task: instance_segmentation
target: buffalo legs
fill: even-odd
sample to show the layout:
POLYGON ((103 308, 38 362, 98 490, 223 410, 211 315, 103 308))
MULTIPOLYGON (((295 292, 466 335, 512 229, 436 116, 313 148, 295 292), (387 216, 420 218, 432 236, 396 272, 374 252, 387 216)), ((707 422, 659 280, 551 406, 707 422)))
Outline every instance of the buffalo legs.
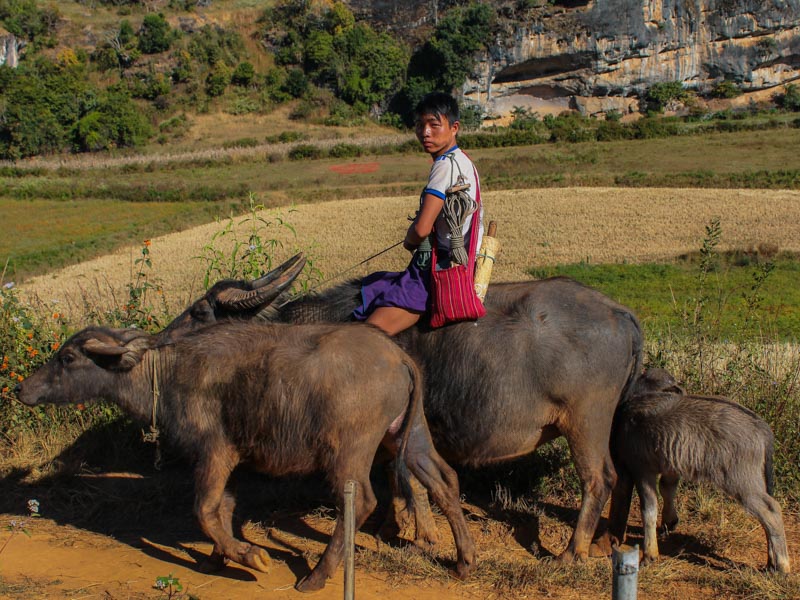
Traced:
POLYGON ((609 445, 611 426, 611 415, 599 419, 595 417, 590 428, 583 426, 584 420, 573 414, 572 418, 580 425, 576 431, 568 430, 562 432, 566 438, 582 485, 582 498, 577 523, 567 547, 558 558, 563 561, 584 561, 588 558, 591 542, 599 521, 601 513, 616 483, 617 477, 609 450, 609 445))
POLYGON ((344 489, 345 483, 349 478, 357 483, 354 516, 356 532, 377 506, 377 500, 372 489, 369 478, 369 471, 371 464, 371 457, 363 456, 356 460, 348 461, 338 461, 345 463, 334 470, 339 475, 331 481, 334 491, 339 515, 331 539, 320 560, 309 575, 296 584, 296 590, 303 592, 312 592, 323 588, 328 578, 332 577, 342 560, 344 553, 344 521, 342 517, 344 513, 344 489), (348 465, 367 465, 355 471, 348 465))
POLYGON ((404 498, 402 490, 398 489, 395 474, 396 464, 393 460, 387 469, 392 493, 392 499, 386 516, 379 533, 379 537, 383 539, 392 539, 404 534, 408 531, 414 531, 414 544, 423 551, 431 551, 439 541, 438 533, 428 499, 427 489, 423 487, 415 477, 410 478, 411 489, 413 496, 413 502, 404 498))
POLYGON ((221 569, 228 559, 265 573, 269 570, 270 558, 264 549, 236 539, 232 532, 233 497, 225 489, 228 480, 239 459, 235 449, 223 443, 217 443, 199 460, 195 472, 195 485, 196 489, 195 512, 202 530, 214 543, 212 554, 202 566, 203 570, 221 569))
MULTIPOLYGON (((427 490, 446 518, 453 534, 457 553, 456 575, 463 580, 475 566, 475 552, 474 543, 468 529, 460 504, 460 496, 459 485, 456 473, 444 460, 435 449, 427 427, 412 425, 404 461, 410 471, 427 490)), ((403 467, 398 465, 401 475, 403 474, 403 467)), ((435 527, 431 521, 431 527, 435 527)))

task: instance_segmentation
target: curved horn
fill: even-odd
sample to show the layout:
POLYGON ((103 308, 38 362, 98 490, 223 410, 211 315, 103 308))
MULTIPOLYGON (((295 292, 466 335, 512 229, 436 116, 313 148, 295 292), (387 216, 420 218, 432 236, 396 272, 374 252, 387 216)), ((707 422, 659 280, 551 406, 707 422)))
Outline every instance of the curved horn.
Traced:
POLYGON ((270 284, 248 291, 233 289, 225 290, 218 295, 217 302, 225 307, 240 310, 247 310, 260 307, 271 302, 282 292, 291 285, 293 281, 302 270, 307 260, 301 254, 294 257, 261 279, 271 278, 270 284))
POLYGON ((298 253, 265 275, 255 280, 251 281, 248 285, 249 289, 256 289, 264 286, 276 280, 284 271, 288 270, 291 266, 295 265, 297 261, 302 260, 305 264, 305 259, 302 253, 298 253))

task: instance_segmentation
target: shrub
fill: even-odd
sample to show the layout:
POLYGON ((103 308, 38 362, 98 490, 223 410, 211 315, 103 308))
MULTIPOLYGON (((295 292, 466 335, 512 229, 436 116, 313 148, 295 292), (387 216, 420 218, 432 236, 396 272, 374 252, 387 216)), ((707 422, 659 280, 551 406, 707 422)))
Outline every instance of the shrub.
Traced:
POLYGON ((236 148, 255 147, 259 145, 259 143, 257 139, 250 137, 240 138, 235 140, 229 141, 223 143, 223 148, 236 148))
POLYGON ((238 86, 245 87, 249 86, 253 82, 255 75, 255 71, 253 65, 248 62, 242 62, 237 65, 231 76, 231 83, 238 86))
POLYGON ((309 83, 307 77, 301 69, 290 69, 287 73, 284 81, 280 89, 293 98, 300 98, 304 96, 309 89, 309 83))
POLYGON ((785 90, 780 102, 782 107, 787 110, 794 111, 800 111, 800 87, 796 84, 790 84, 785 86, 785 90))
POLYGON ((649 117, 632 123, 633 133, 633 137, 640 139, 647 139, 664 137, 681 134, 681 130, 679 122, 656 117, 649 117))
POLYGON ((230 81, 230 75, 224 65, 218 65, 215 69, 208 74, 205 81, 205 90, 209 97, 217 97, 222 95, 230 81))
POLYGON ((43 409, 39 408, 32 410, 13 400, 13 388, 46 361, 53 352, 58 349, 66 338, 67 331, 63 319, 55 306, 46 316, 38 317, 30 307, 22 302, 16 293, 13 282, 4 282, 0 279, 0 329, 0 431, 8 442, 13 440, 21 429, 30 427, 47 415, 43 409))
POLYGON ((742 94, 741 89, 736 84, 736 83, 730 80, 724 80, 715 85, 711 95, 717 98, 724 98, 729 99, 734 98, 742 94))
POLYGON ((218 26, 205 25, 193 35, 188 45, 188 52, 193 58, 202 64, 213 67, 220 63, 232 67, 239 62, 239 58, 244 52, 244 44, 239 34, 234 31, 228 31, 218 26))
POLYGON ((680 81, 672 81, 670 82, 662 82, 653 84, 647 91, 645 98, 647 103, 648 110, 662 112, 670 102, 683 102, 688 98, 689 94, 680 81))
POLYGON ((322 157, 323 153, 317 146, 309 144, 300 144, 288 152, 288 159, 293 160, 316 159, 322 157))
POLYGON ((558 115, 558 117, 546 116, 544 120, 545 125, 550 129, 552 141, 582 142, 596 140, 596 130, 592 122, 588 119, 576 113, 558 115))
POLYGON ((621 123, 617 120, 606 120, 598 125, 596 133, 596 139, 599 141, 607 141, 631 139, 635 136, 635 130, 621 123))
MULTIPOLYGON (((0 0, 0 20, 8 31, 18 38, 37 42, 55 33, 56 27, 61 15, 55 5, 40 9, 35 0, 0 0)), ((48 42, 49 46, 53 44, 48 42)))
POLYGON ((145 54, 154 54, 168 50, 174 37, 170 27, 163 15, 159 14, 149 14, 145 16, 138 34, 139 41, 138 46, 139 50, 145 54))
POLYGON ((237 93, 232 101, 226 109, 227 114, 237 115, 250 114, 259 111, 262 107, 261 103, 257 100, 243 93, 237 93))
POLYGON ((147 119, 132 101, 128 92, 120 85, 111 87, 102 94, 95 109, 89 112, 76 123, 73 134, 73 148, 79 151, 93 151, 118 147, 129 147, 141 145, 153 134, 152 129, 147 119))
POLYGON ((363 149, 359 146, 351 144, 340 143, 333 146, 329 151, 329 156, 336 158, 349 158, 361 156, 363 153, 363 149))

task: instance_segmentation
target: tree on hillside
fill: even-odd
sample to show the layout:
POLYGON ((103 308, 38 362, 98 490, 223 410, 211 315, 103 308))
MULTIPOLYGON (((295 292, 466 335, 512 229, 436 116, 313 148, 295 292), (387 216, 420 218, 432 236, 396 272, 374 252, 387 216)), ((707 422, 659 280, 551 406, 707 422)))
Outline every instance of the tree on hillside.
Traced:
POLYGON ((384 103, 389 95, 402 83, 407 57, 405 49, 390 35, 376 32, 368 23, 357 23, 353 14, 343 2, 337 1, 330 4, 300 0, 283 0, 266 9, 259 20, 265 43, 274 50, 276 64, 292 67, 301 67, 309 80, 318 86, 330 89, 335 95, 363 113, 372 106, 384 103))
POLYGON ((472 3, 465 7, 458 7, 451 10, 440 20, 431 38, 411 56, 407 73, 407 83, 392 103, 393 110, 404 117, 409 126, 413 107, 426 93, 436 90, 451 92, 459 89, 469 77, 473 75, 479 52, 487 47, 490 40, 495 20, 495 13, 491 5, 482 3, 472 3))
POLYGON ((163 52, 168 50, 175 36, 168 23, 162 14, 149 14, 145 16, 138 34, 139 41, 138 46, 142 53, 147 54, 153 54, 163 52))
POLYGON ((42 55, 24 64, 17 69, 0 69, 2 73, 0 91, 0 158, 14 160, 31 156, 68 150, 95 150, 100 148, 128 146, 143 142, 150 134, 149 125, 141 110, 132 103, 124 85, 103 92, 87 81, 85 64, 78 62, 54 63, 42 55))
POLYGON ((75 125, 73 135, 73 148, 79 151, 93 151, 106 149, 136 146, 146 142, 153 132, 148 121, 133 102, 126 88, 122 85, 114 85, 101 94, 95 107, 84 115, 75 125))
POLYGON ((35 0, 0 0, 0 22, 7 30, 18 38, 33 42, 40 42, 44 38, 51 36, 55 33, 60 14, 55 5, 39 8, 35 0))

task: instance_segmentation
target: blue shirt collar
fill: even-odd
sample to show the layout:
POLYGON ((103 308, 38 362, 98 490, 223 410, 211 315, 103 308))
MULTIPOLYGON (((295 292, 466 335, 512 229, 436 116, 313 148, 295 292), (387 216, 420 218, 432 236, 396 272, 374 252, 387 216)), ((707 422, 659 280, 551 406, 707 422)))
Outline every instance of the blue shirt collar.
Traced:
POLYGON ((438 160, 436 161, 446 159, 447 155, 459 149, 457 144, 456 144, 444 153, 435 159, 438 160))

